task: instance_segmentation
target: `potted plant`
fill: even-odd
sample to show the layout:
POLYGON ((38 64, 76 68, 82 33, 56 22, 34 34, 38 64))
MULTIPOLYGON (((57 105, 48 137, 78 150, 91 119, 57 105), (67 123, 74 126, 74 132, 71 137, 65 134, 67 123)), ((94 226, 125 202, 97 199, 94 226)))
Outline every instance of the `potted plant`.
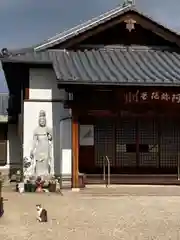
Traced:
POLYGON ((30 177, 26 179, 25 187, 25 191, 28 192, 34 192, 35 191, 35 187, 33 181, 33 177, 30 177))
POLYGON ((25 185, 25 192, 31 192, 31 182, 29 178, 26 178, 25 185))
POLYGON ((38 176, 35 182, 36 188, 36 190, 34 191, 39 192, 43 192, 43 188, 45 181, 39 176, 39 178, 38 176))
POLYGON ((55 177, 53 176, 49 181, 49 188, 48 186, 49 192, 56 192, 56 187, 57 181, 55 177))
POLYGON ((19 189, 19 184, 21 181, 21 171, 19 170, 17 170, 16 175, 16 190, 18 193, 19 189))

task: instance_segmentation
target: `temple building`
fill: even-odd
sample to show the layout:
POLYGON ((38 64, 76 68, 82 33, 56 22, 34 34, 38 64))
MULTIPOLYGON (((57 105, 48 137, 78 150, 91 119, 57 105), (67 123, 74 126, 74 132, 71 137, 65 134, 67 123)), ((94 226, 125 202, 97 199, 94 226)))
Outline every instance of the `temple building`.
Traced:
POLYGON ((69 30, 61 33, 34 47, 12 51, 3 48, 1 59, 2 65, 10 93, 9 116, 17 130, 16 148, 20 151, 14 151, 12 157, 18 159, 18 164, 23 170, 25 175, 49 175, 54 174, 62 177, 64 184, 68 184, 74 189, 78 189, 81 184, 81 175, 86 174, 85 183, 103 183, 103 166, 109 164, 112 183, 126 183, 140 179, 140 183, 147 183, 147 179, 154 183, 160 181, 160 176, 166 182, 177 183, 180 158, 180 35, 155 21, 132 6, 118 7, 91 20, 69 30))

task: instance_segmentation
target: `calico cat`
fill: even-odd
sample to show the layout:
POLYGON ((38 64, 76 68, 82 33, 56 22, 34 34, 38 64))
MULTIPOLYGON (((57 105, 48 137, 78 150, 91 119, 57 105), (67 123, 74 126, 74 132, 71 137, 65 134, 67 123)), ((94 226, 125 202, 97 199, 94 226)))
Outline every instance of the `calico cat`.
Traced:
POLYGON ((47 210, 43 208, 41 208, 43 207, 39 204, 36 205, 37 215, 37 220, 40 222, 47 222, 48 221, 47 214, 47 210))

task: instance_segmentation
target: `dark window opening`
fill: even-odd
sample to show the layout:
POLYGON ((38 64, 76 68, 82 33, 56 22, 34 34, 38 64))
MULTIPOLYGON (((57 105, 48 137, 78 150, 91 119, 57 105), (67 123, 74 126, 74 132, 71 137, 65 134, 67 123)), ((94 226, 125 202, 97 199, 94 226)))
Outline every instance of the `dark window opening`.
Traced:
POLYGON ((149 145, 147 144, 139 144, 139 152, 146 153, 150 152, 149 151, 149 145))
POLYGON ((126 151, 132 153, 136 152, 136 144, 126 144, 126 151))

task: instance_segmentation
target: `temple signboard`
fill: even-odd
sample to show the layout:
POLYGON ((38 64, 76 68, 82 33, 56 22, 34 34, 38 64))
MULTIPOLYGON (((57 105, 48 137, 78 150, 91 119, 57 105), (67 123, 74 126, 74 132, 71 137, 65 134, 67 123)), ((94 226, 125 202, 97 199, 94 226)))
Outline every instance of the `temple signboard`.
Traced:
POLYGON ((139 103, 155 101, 171 102, 172 103, 180 104, 180 93, 173 93, 158 91, 151 91, 153 92, 143 91, 137 90, 136 92, 132 92, 130 91, 125 93, 124 95, 124 99, 125 103, 139 103))

